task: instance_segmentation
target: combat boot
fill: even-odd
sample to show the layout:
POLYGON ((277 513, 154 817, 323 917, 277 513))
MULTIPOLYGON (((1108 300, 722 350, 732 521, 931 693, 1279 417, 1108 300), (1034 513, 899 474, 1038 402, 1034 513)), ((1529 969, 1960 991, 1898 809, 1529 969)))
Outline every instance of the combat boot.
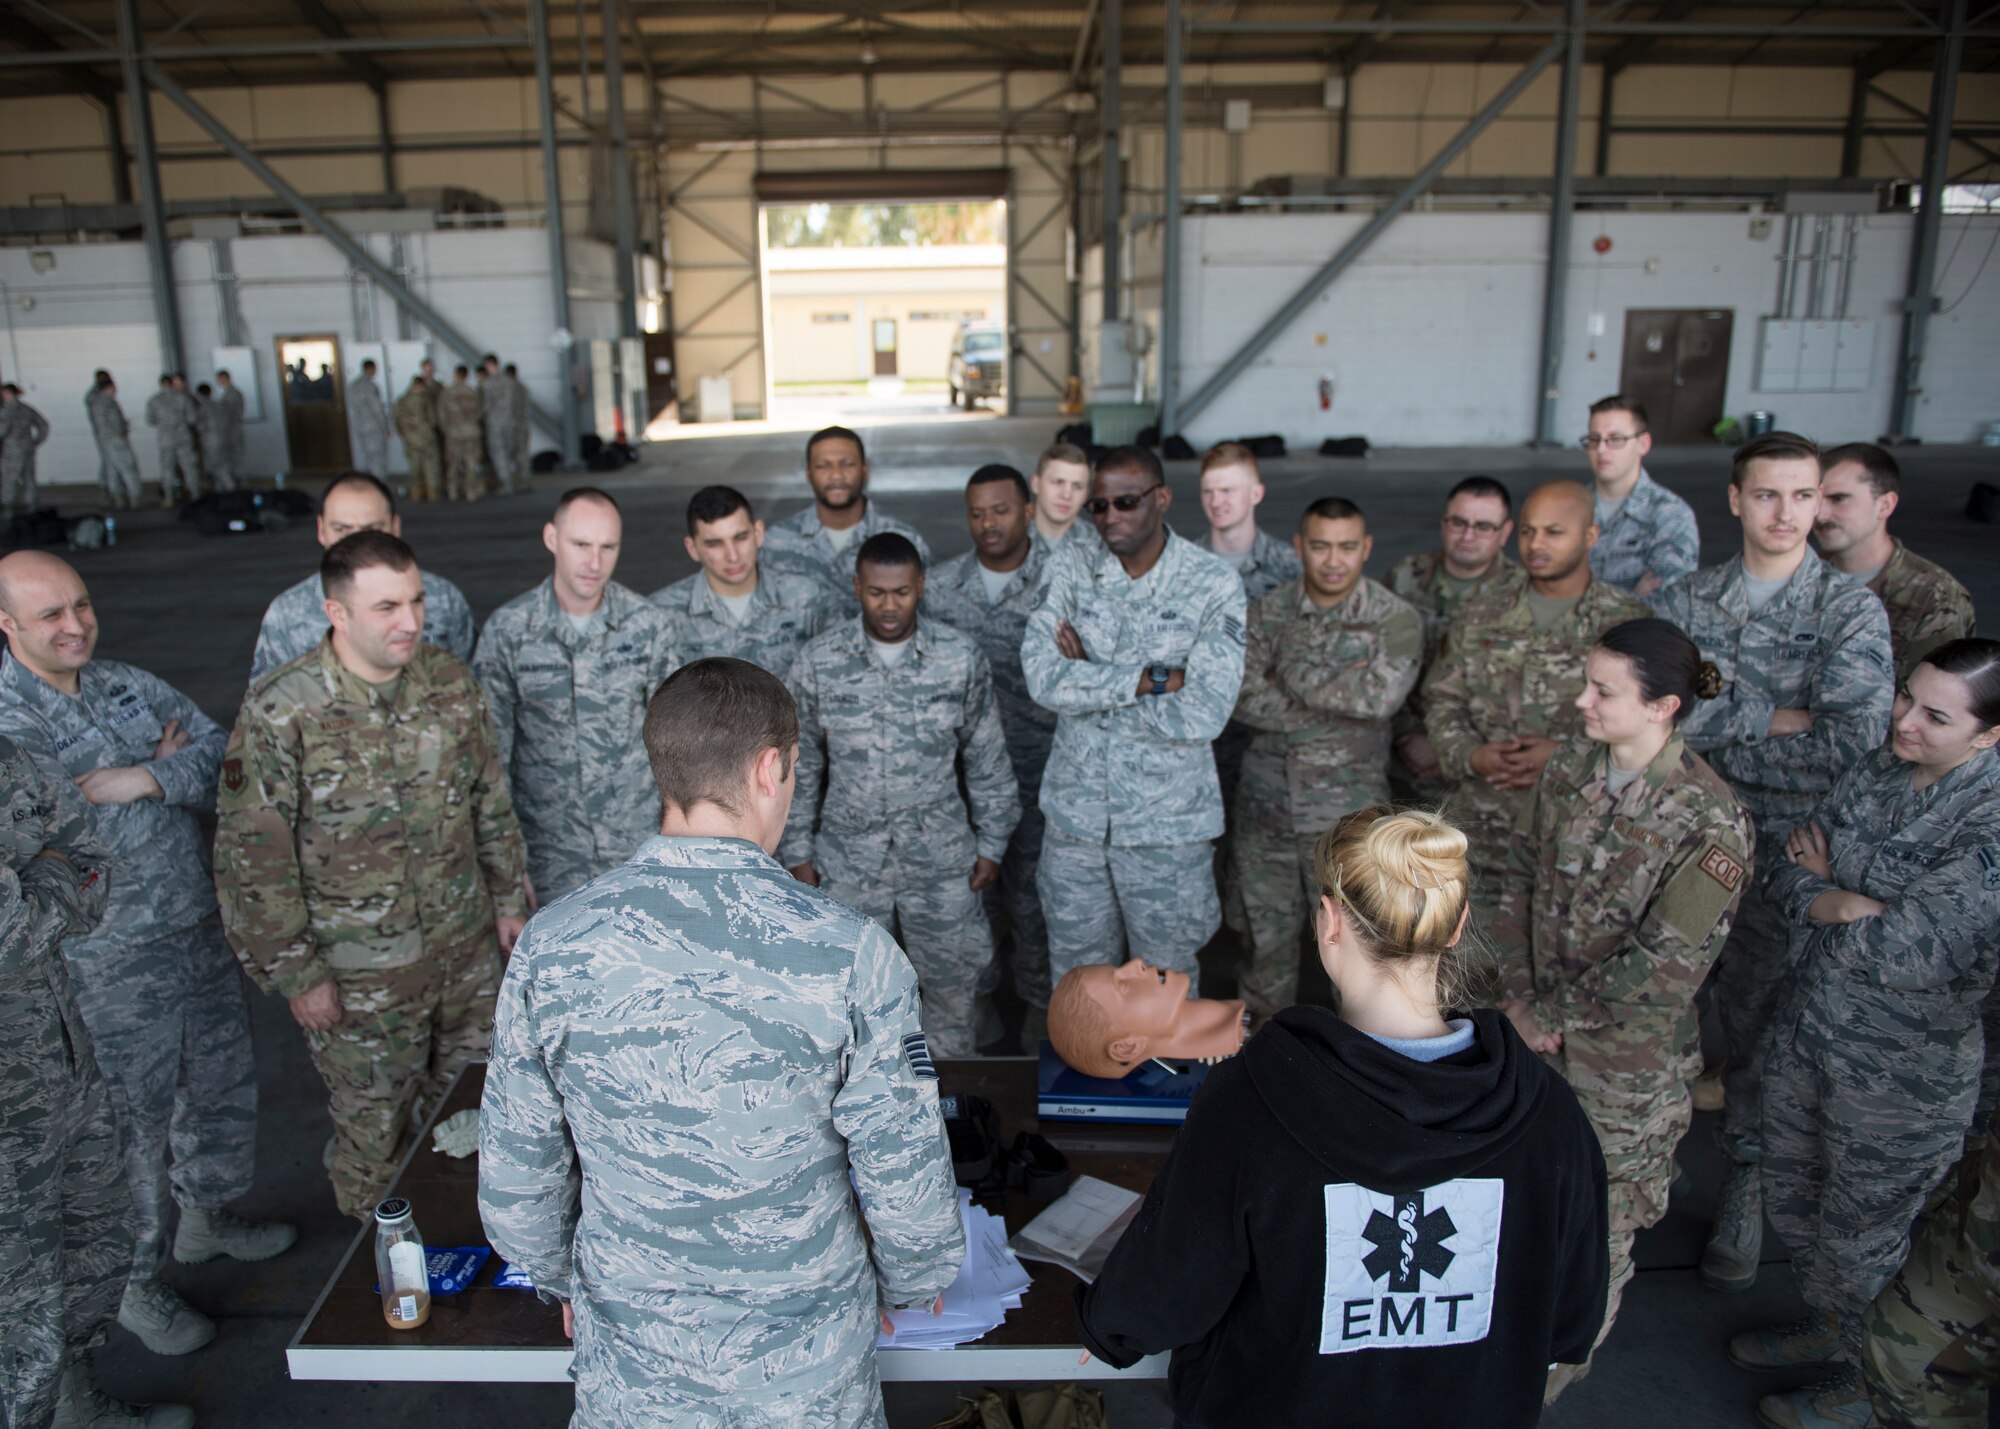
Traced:
POLYGON ((196 1418, 189 1407, 171 1404, 139 1406, 111 1398, 97 1387, 89 1364, 77 1358, 64 1367, 56 1411, 50 1423, 51 1429, 190 1429, 196 1418))
POLYGON ((1763 1229, 1762 1197, 1760 1167, 1755 1163, 1731 1162, 1723 1187, 1720 1205, 1701 1258, 1698 1273, 1701 1283, 1711 1289, 1732 1292, 1750 1289, 1757 1280, 1763 1229))
POLYGON ((161 1356, 186 1355, 208 1344, 217 1334, 213 1321, 188 1305, 171 1287, 156 1278, 127 1282, 117 1317, 118 1323, 139 1338, 148 1350, 161 1356))
POLYGON ((1813 1311, 1801 1319, 1790 1324, 1743 1332, 1731 1338, 1728 1347, 1729 1358, 1740 1367, 1752 1370, 1784 1369, 1832 1362, 1841 1359, 1841 1347, 1838 1317, 1829 1312, 1813 1311))
POLYGON ((183 1209, 173 1249, 174 1260, 184 1264, 202 1263, 223 1255, 244 1262, 265 1261, 292 1247, 297 1238, 296 1228, 289 1224, 252 1222, 226 1210, 183 1209))
POLYGON ((1855 1366, 1842 1365, 1831 1378, 1795 1390, 1763 1397, 1758 1404, 1759 1419, 1777 1429, 1863 1429, 1877 1423, 1870 1401, 1855 1366))

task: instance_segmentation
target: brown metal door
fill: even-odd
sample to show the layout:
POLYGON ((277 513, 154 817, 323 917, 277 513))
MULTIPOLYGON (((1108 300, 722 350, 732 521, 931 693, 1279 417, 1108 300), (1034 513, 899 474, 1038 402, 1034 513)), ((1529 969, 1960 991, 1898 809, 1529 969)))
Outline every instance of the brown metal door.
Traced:
POLYGON ((1631 310, 1627 312, 1620 391, 1646 406, 1655 442, 1663 444, 1701 443, 1711 440, 1713 428, 1724 416, 1729 349, 1733 325, 1732 310, 1631 310))
POLYGON ((344 401, 344 386, 337 334, 319 334, 278 338, 279 387, 287 438, 291 471, 344 470, 352 466, 344 401))
POLYGON ((897 376, 897 324, 894 318, 877 318, 872 321, 872 343, 874 355, 873 371, 875 376, 897 376))

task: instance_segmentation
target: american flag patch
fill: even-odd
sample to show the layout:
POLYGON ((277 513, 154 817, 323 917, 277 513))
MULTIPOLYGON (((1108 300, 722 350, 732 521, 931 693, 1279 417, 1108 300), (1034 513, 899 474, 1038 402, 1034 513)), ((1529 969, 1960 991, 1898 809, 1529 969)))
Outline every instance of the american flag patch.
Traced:
POLYGON ((907 1035, 903 1040, 903 1047, 912 1071, 917 1077, 935 1079, 938 1075, 922 1031, 907 1035))

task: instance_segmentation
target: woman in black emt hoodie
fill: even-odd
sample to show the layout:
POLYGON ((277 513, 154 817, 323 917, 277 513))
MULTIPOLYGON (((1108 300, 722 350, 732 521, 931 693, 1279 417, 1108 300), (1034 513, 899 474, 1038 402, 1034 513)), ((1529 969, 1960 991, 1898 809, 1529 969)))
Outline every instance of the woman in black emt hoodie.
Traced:
POLYGON ((1586 1361, 1604 1312, 1608 1271, 1604 1165, 1593 1130, 1562 1079, 1527 1049, 1498 1011, 1445 1019, 1461 984, 1469 875, 1464 834, 1432 813, 1375 807, 1349 815, 1319 840, 1314 854, 1322 893, 1313 917, 1320 956, 1340 996, 1341 1013, 1304 1005, 1284 1010, 1210 1074, 1143 1205, 1095 1283, 1077 1290, 1077 1320, 1087 1349, 1118 1368, 1171 1349, 1171 1400, 1181 1429, 1345 1425, 1526 1426, 1538 1421, 1550 1365, 1586 1361))

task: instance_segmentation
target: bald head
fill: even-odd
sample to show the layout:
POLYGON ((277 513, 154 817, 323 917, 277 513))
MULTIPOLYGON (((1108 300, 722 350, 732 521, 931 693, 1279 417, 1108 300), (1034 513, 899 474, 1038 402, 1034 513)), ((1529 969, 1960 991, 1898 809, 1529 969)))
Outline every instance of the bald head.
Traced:
POLYGON ((1538 510, 1551 515, 1562 511, 1564 521, 1588 525, 1594 521, 1595 504, 1593 492, 1580 482, 1565 479, 1550 481, 1538 486, 1529 494, 1522 508, 1523 520, 1531 520, 1538 510))
POLYGON ((18 551, 0 559, 0 631, 4 631, 12 657, 52 686, 73 693, 78 687, 78 672, 91 661, 98 633, 88 591, 75 569, 58 557, 39 551, 18 551))
POLYGON ((1589 581, 1588 554, 1598 535, 1594 520, 1594 498, 1590 489, 1575 481, 1559 480, 1539 485, 1523 503, 1517 525, 1520 556, 1534 590, 1545 597, 1564 598, 1581 595, 1589 581))

